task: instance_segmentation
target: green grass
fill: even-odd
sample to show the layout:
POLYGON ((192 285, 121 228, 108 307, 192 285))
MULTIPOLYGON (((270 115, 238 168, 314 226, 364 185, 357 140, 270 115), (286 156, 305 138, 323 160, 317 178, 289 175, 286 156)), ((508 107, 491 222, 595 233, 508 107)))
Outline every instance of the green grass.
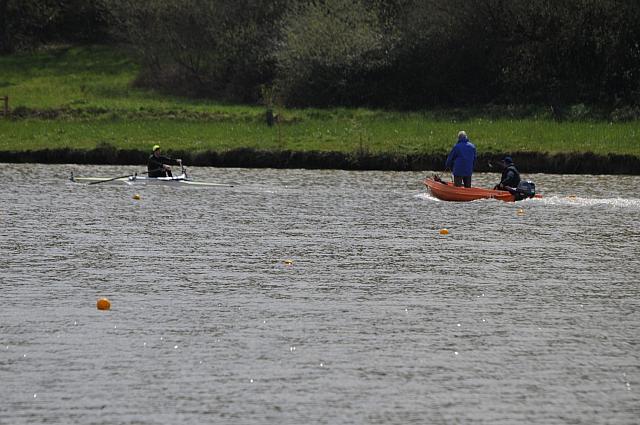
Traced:
POLYGON ((269 128, 259 122, 200 122, 164 119, 156 120, 81 120, 75 121, 35 120, 0 121, 0 150, 34 150, 48 148, 67 148, 90 149, 101 143, 107 142, 119 148, 147 150, 155 143, 160 143, 167 150, 181 149, 194 151, 209 150, 221 151, 243 147, 270 150, 284 149, 350 152, 365 149, 373 153, 445 153, 450 149, 458 129, 466 128, 480 152, 495 153, 512 152, 591 152, 599 154, 610 153, 640 155, 640 147, 637 141, 638 123, 631 123, 610 125, 605 123, 587 124, 561 124, 528 120, 487 122, 478 120, 456 123, 429 121, 414 115, 385 122, 364 119, 356 122, 341 120, 306 120, 292 124, 284 124, 277 128, 269 128))
POLYGON ((34 109, 61 108, 65 107, 80 110, 100 108, 104 109, 126 111, 146 110, 167 111, 182 109, 193 111, 220 111, 230 114, 245 114, 257 109, 240 105, 224 105, 219 103, 162 95, 153 91, 133 87, 132 84, 138 72, 138 66, 121 51, 112 47, 102 46, 64 47, 47 48, 35 53, 23 53, 0 58, 0 95, 9 95, 12 108, 21 106, 34 109))
POLYGON ((160 143, 164 149, 209 150, 221 151, 245 147, 269 150, 285 149, 351 152, 364 150, 374 153, 446 153, 453 143, 458 130, 465 129, 481 152, 495 153, 540 152, 582 152, 627 154, 640 156, 640 124, 636 121, 624 123, 597 121, 557 123, 543 113, 519 119, 491 118, 492 114, 480 108, 457 111, 402 112, 361 109, 276 109, 285 122, 270 128, 264 122, 265 107, 258 105, 231 105, 218 102, 175 97, 132 86, 138 67, 118 50, 110 47, 94 47, 51 48, 35 53, 0 57, 0 96, 9 95, 12 110, 25 112, 26 117, 8 120, 0 119, 0 150, 34 150, 52 148, 90 149, 103 142, 122 148, 148 150, 154 143, 160 143), (55 119, 45 119, 38 116, 55 116, 55 119))

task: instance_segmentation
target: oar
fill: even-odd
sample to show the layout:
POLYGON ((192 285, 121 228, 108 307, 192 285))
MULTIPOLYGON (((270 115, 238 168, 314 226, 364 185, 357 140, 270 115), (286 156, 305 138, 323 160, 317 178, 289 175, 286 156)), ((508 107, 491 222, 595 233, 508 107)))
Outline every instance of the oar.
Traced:
MULTIPOLYGON (((123 178, 126 178, 132 176, 132 174, 126 174, 128 175, 119 176, 105 180, 96 181, 88 183, 88 185, 98 184, 112 181, 123 178)), ((148 173, 157 171, 159 170, 151 170, 153 171, 149 171, 140 173, 138 174, 141 175, 148 174, 148 173)))

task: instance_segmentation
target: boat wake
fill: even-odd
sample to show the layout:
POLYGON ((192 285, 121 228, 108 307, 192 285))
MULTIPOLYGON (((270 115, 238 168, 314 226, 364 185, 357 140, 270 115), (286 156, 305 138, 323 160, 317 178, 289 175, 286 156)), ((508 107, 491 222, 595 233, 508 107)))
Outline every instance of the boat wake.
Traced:
MULTIPOLYGON (((580 207, 607 206, 618 208, 628 208, 640 210, 640 199, 634 198, 588 198, 571 195, 569 196, 544 196, 541 198, 528 199, 516 202, 516 204, 521 205, 532 203, 539 204, 580 207)), ((425 191, 424 193, 415 194, 414 198, 428 201, 439 202, 446 202, 434 197, 425 191)), ((472 203, 479 202, 495 202, 495 200, 489 199, 481 199, 479 200, 471 201, 472 203)))
POLYGON ((419 199, 430 201, 440 202, 444 202, 432 196, 427 192, 421 192, 423 193, 414 194, 414 198, 419 199))
POLYGON ((583 206, 589 207, 594 206, 609 206, 619 208, 629 208, 640 209, 640 199, 630 198, 631 199, 621 198, 587 198, 571 195, 569 196, 551 196, 536 200, 536 201, 550 205, 583 206))
MULTIPOLYGON (((460 202, 454 202, 442 200, 435 197, 426 191, 422 193, 414 194, 414 198, 432 202, 458 204, 488 203, 494 203, 499 200, 489 198, 477 199, 468 201, 460 202)), ((526 199, 515 203, 519 204, 525 202, 536 202, 540 199, 526 199)), ((512 204, 514 202, 506 202, 512 204)))

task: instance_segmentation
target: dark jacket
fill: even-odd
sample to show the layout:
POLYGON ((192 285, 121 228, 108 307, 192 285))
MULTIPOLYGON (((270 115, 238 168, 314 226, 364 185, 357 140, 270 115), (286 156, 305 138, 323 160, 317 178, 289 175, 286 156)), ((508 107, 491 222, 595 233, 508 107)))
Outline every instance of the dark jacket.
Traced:
POLYGON ((459 140, 448 155, 445 166, 451 169, 454 176, 470 176, 472 175, 476 157, 476 147, 466 138, 464 138, 459 140))
POLYGON ((148 159, 148 177, 163 177, 167 176, 166 172, 163 167, 164 164, 169 165, 176 165, 180 164, 175 160, 161 155, 162 156, 157 157, 153 154, 151 154, 148 159))
POLYGON ((516 165, 511 164, 503 170, 500 185, 507 186, 512 188, 516 188, 520 182, 521 178, 519 173, 515 166, 516 165))

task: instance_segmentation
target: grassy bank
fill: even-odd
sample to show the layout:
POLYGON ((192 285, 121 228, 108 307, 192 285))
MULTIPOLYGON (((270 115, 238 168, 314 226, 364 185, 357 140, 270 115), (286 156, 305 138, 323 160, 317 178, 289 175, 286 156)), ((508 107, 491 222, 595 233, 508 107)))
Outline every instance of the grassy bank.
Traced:
POLYGON ((522 109, 470 108, 466 110, 396 112, 359 109, 304 110, 276 108, 281 122, 271 128, 265 124, 265 106, 234 105, 168 96, 132 86, 138 67, 118 50, 105 47, 57 47, 35 53, 0 57, 0 96, 9 95, 12 112, 10 119, 0 119, 0 151, 19 151, 62 148, 91 149, 105 142, 118 148, 148 151, 152 144, 159 143, 167 150, 222 152, 242 148, 276 151, 364 152, 398 154, 443 154, 450 148, 458 130, 465 129, 482 153, 519 152, 621 154, 640 157, 640 126, 639 122, 611 123, 605 121, 555 122, 544 109, 529 108, 526 114, 522 109))
POLYGON ((533 152, 556 153, 589 152, 600 154, 614 153, 640 156, 640 148, 638 126, 634 123, 610 125, 606 124, 560 124, 527 120, 493 122, 474 120, 457 123, 430 121, 417 116, 381 120, 360 118, 354 121, 337 118, 332 120, 306 120, 272 129, 257 121, 239 122, 206 122, 166 119, 152 119, 132 120, 125 119, 65 121, 32 119, 0 122, 0 150, 29 150, 63 148, 90 149, 105 142, 118 148, 148 151, 154 143, 160 143, 166 150, 223 151, 245 147, 266 150, 321 151, 349 152, 364 151, 375 153, 419 153, 434 154, 445 153, 451 147, 457 131, 464 128, 469 132, 479 151, 487 153, 522 153, 533 152))

